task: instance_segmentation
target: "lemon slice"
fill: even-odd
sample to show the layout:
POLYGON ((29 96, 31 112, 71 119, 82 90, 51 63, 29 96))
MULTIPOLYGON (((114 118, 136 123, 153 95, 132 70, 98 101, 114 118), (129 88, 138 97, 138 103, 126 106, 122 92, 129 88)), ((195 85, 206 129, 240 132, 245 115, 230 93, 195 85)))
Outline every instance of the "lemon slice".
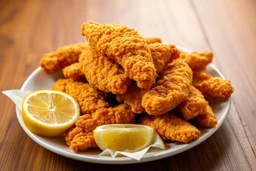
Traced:
POLYGON ((23 100, 22 105, 22 116, 25 124, 28 129, 32 132, 39 135, 44 136, 48 136, 50 137, 57 136, 63 133, 72 126, 79 116, 80 114, 80 109, 78 104, 74 98, 67 94, 62 92, 49 90, 40 90, 28 94, 23 100))
POLYGON ((154 129, 148 126, 132 124, 111 124, 109 125, 103 125, 98 127, 93 131, 94 137, 98 146, 101 150, 110 149, 114 151, 120 151, 133 152, 141 150, 147 147, 151 144, 154 137, 155 131, 154 129))

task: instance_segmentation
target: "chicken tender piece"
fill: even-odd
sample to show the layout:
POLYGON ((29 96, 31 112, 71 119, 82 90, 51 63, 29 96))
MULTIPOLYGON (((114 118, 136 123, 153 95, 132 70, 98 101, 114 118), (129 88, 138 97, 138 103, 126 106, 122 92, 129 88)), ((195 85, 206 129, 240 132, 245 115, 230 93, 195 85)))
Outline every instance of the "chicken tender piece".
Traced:
POLYGON ((142 99, 142 105, 145 109, 146 112, 151 115, 160 115, 165 113, 173 109, 182 102, 188 97, 192 80, 192 72, 186 62, 182 61, 174 61, 174 62, 167 64, 163 71, 160 75, 159 79, 154 87, 146 93, 144 95, 142 99))
POLYGON ((230 97, 234 90, 234 89, 232 86, 230 81, 219 77, 212 77, 211 75, 204 73, 194 73, 193 75, 194 79, 193 80, 193 84, 196 88, 200 90, 204 96, 206 100, 212 101, 217 100, 226 100, 230 97))
POLYGON ((101 24, 94 22, 87 22, 82 25, 82 35, 86 37, 89 43, 96 51, 100 53, 104 56, 106 56, 110 59, 115 61, 123 67, 126 74, 132 79, 136 81, 138 87, 146 89, 150 89, 155 82, 157 76, 150 50, 147 44, 139 34, 135 30, 122 25, 114 24, 101 24))
POLYGON ((63 68, 72 64, 76 62, 78 62, 79 55, 80 55, 85 47, 85 44, 81 43, 77 43, 72 45, 66 46, 60 48, 55 52, 43 55, 42 59, 41 57, 40 65, 43 71, 48 74, 52 74, 63 68))
POLYGON ((84 50, 84 51, 79 59, 80 66, 82 71, 85 75, 89 84, 93 86, 96 89, 103 91, 107 93, 120 94, 124 94, 127 90, 128 86, 132 83, 130 79, 124 72, 123 68, 118 64, 98 53, 93 49, 94 48, 89 47, 84 50))
POLYGON ((143 38, 146 43, 148 44, 161 43, 162 43, 162 40, 160 38, 156 37, 150 37, 148 38, 143 38))
POLYGON ((197 72, 202 71, 206 69, 207 65, 211 63, 213 59, 213 53, 210 51, 206 51, 201 53, 195 52, 193 52, 189 54, 185 53, 181 53, 180 56, 180 58, 185 60, 188 64, 192 70, 193 72, 197 72))
POLYGON ((145 109, 143 108, 141 104, 143 95, 147 92, 147 90, 139 88, 137 86, 134 82, 128 89, 126 93, 121 95, 117 95, 116 98, 118 102, 124 102, 124 104, 126 104, 131 107, 132 112, 139 114, 143 113, 145 109))
POLYGON ((65 78, 69 78, 75 81, 83 81, 85 80, 85 76, 81 70, 80 68, 80 64, 77 62, 78 63, 74 63, 68 66, 63 69, 63 74, 65 78))
POLYGON ((149 44, 149 49, 150 49, 153 60, 154 65, 158 73, 162 72, 163 69, 166 64, 178 58, 180 53, 178 49, 177 49, 175 45, 170 45, 158 43, 153 43, 155 44, 149 44))
POLYGON ((200 115, 199 115, 193 119, 192 118, 191 122, 198 127, 205 128, 212 128, 216 126, 218 121, 217 122, 216 116, 213 112, 211 106, 209 105, 207 105, 204 113, 200 115))
POLYGON ((82 128, 76 127, 75 128, 69 131, 65 137, 66 144, 71 148, 74 152, 85 151, 90 148, 96 148, 98 147, 96 143, 92 132, 84 132, 82 128))
POLYGON ((53 84, 52 89, 57 91, 66 92, 66 85, 74 81, 71 79, 59 79, 53 84))
POLYGON ((204 98, 204 97, 200 91, 193 86, 191 86, 189 95, 187 99, 177 106, 177 108, 180 113, 185 120, 190 120, 201 114, 203 114, 205 111, 207 105, 208 107, 208 103, 204 98))
POLYGON ((175 141, 183 143, 188 143, 199 138, 200 136, 200 131, 195 127, 193 125, 186 121, 181 119, 174 114, 172 113, 167 113, 162 115, 156 116, 145 115, 140 119, 140 124, 146 125, 154 128, 158 133, 161 137, 162 139, 167 140, 175 141))
POLYGON ((129 106, 128 106, 124 104, 121 104, 113 108, 103 108, 99 109, 91 115, 87 114, 79 117, 75 124, 76 126, 81 128, 86 132, 91 132, 98 126, 108 124, 131 124, 135 123, 135 117, 136 115, 130 110, 129 106))
POLYGON ((70 80, 72 79, 60 79, 54 84, 53 89, 54 90, 64 90, 63 92, 67 93, 75 99, 76 99, 79 104, 81 111, 82 114, 86 114, 88 113, 90 114, 100 108, 105 108, 109 107, 109 105, 104 99, 103 93, 100 92, 96 90, 90 85, 86 83, 71 81, 70 80))

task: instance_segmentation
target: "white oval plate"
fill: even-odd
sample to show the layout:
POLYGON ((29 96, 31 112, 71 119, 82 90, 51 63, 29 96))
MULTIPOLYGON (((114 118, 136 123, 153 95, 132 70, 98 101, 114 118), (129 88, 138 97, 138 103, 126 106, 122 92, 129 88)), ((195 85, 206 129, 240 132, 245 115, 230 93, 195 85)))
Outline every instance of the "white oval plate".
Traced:
MULTIPOLYGON (((53 152, 63 156, 77 160, 95 163, 108 164, 124 164, 139 163, 157 160, 175 155, 176 154, 183 152, 199 144, 204 141, 217 131, 223 123, 229 111, 231 102, 230 99, 228 101, 211 104, 213 110, 217 117, 218 123, 216 127, 211 129, 201 129, 201 136, 199 139, 188 144, 170 143, 165 143, 166 150, 150 149, 148 153, 139 161, 131 159, 127 157, 121 157, 113 158, 110 156, 99 156, 101 150, 89 150, 85 152, 74 153, 69 147, 65 144, 64 137, 52 138, 48 138, 39 136, 29 131, 25 126, 22 117, 21 113, 17 107, 16 112, 18 120, 21 126, 29 137, 33 139, 37 143, 47 149, 53 152)), ((61 77, 61 72, 51 75, 47 75, 42 72, 39 66, 27 79, 22 86, 21 90, 33 91, 41 89, 51 89, 53 84, 57 79, 61 77)), ((220 71, 217 70, 213 65, 209 65, 206 72, 214 76, 220 77, 224 78, 220 71)), ((191 50, 179 47, 180 50, 187 52, 191 52, 191 50)))

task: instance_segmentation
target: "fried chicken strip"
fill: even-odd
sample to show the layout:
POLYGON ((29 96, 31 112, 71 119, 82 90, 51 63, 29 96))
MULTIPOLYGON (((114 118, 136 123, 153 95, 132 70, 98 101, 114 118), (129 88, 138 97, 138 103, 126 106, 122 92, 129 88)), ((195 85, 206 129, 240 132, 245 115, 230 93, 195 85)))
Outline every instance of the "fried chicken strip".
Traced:
POLYGON ((147 92, 147 90, 139 88, 134 82, 132 85, 130 85, 126 93, 124 94, 117 95, 116 98, 118 102, 123 102, 131 107, 132 112, 139 114, 143 113, 145 109, 143 108, 141 104, 143 95, 147 92))
POLYGON ((155 129, 161 137, 162 139, 167 140, 175 141, 183 143, 188 143, 199 138, 200 136, 200 132, 198 129, 188 122, 177 117, 176 114, 170 113, 165 113, 167 114, 159 115, 160 116, 145 115, 141 118, 140 123, 141 124, 149 126, 155 128, 155 129))
POLYGON ((84 51, 79 59, 79 61, 81 68, 82 73, 84 73, 90 85, 91 85, 96 89, 109 93, 118 94, 124 94, 127 90, 128 86, 132 83, 130 79, 124 72, 123 68, 118 64, 98 53, 93 49, 94 48, 89 47, 84 50, 84 51))
POLYGON ((162 72, 163 69, 166 64, 178 58, 179 58, 179 53, 180 53, 178 49, 177 49, 175 45, 171 45, 158 43, 153 43, 155 44, 149 44, 149 49, 150 49, 153 60, 154 65, 158 73, 162 72))
POLYGON ((92 132, 84 132, 82 128, 76 127, 75 128, 70 130, 65 137, 66 144, 74 151, 77 152, 81 151, 85 151, 90 148, 96 148, 98 147, 96 143, 92 132))
POLYGON ((146 43, 148 44, 161 43, 162 43, 162 40, 160 38, 156 37, 149 37, 147 38, 143 38, 146 43))
POLYGON ((91 132, 98 126, 108 124, 131 124, 135 123, 135 117, 136 115, 132 112, 128 106, 124 104, 121 104, 113 108, 103 108, 99 109, 91 115, 87 114, 79 117, 75 124, 76 126, 81 128, 86 132, 91 132))
POLYGON ((185 60, 188 64, 194 73, 195 72, 202 71, 206 69, 207 65, 211 63, 213 59, 213 53, 210 51, 206 51, 201 53, 197 52, 193 52, 188 54, 186 53, 180 53, 180 58, 185 60))
POLYGON ((72 82, 75 82, 71 79, 59 79, 53 84, 52 89, 53 90, 64 92, 66 92, 66 85, 72 82))
POLYGON ((54 73, 63 68, 73 63, 78 62, 78 60, 79 56, 85 47, 85 44, 81 43, 76 43, 78 44, 74 44, 66 46, 60 48, 55 52, 43 55, 43 56, 40 61, 40 65, 42 69, 45 73, 50 74, 54 73))
POLYGON ((126 74, 132 79, 136 81, 138 87, 146 89, 150 89, 155 82, 156 75, 157 76, 150 50, 147 44, 143 39, 135 30, 122 25, 114 24, 101 24, 94 22, 87 22, 82 25, 82 35, 86 37, 91 47, 95 48, 97 52, 115 61, 123 67, 126 74))
POLYGON ((207 101, 208 100, 212 101, 215 100, 226 100, 230 97, 234 90, 234 89, 232 86, 230 81, 219 77, 214 77, 208 74, 204 73, 194 73, 193 76, 193 84, 197 89, 201 91, 207 101))
POLYGON ((153 88, 143 95, 142 101, 142 105, 145 109, 146 112, 151 115, 160 115, 165 113, 173 109, 188 97, 192 80, 192 72, 186 62, 182 61, 175 61, 166 65, 163 71, 160 75, 159 79, 156 84, 153 88))
POLYGON ((78 63, 74 63, 66 67, 62 70, 63 72, 64 77, 66 78, 70 78, 75 81, 83 81, 85 80, 85 76, 81 70, 80 68, 80 64, 77 62, 78 63))
POLYGON ((190 120, 194 118, 199 115, 204 113, 207 105, 208 105, 208 103, 204 98, 204 97, 200 91, 193 86, 191 86, 190 89, 189 95, 187 99, 177 106, 177 108, 180 113, 185 120, 190 120))
POLYGON ((65 90, 62 92, 64 92, 70 95, 75 99, 77 100, 81 109, 81 113, 84 114, 91 113, 95 111, 100 108, 104 108, 109 107, 109 105, 104 99, 104 97, 102 93, 96 90, 90 85, 86 83, 72 81, 71 79, 58 79, 53 86, 53 90, 59 90, 57 91, 65 90))
POLYGON ((208 104, 206 107, 205 112, 203 114, 199 115, 193 119, 192 118, 191 122, 198 127, 205 128, 212 128, 216 126, 217 125, 217 121, 216 116, 213 112, 211 106, 208 104))

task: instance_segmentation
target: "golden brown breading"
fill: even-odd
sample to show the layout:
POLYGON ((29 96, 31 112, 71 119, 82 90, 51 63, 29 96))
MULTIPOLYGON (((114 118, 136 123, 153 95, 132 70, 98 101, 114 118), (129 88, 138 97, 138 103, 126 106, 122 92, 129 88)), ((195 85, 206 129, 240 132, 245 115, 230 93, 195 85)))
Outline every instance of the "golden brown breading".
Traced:
POLYGON ((78 63, 74 63, 64 68, 63 68, 62 72, 63 70, 63 74, 65 78, 69 78, 75 81, 85 81, 85 76, 81 70, 80 68, 80 64, 77 62, 78 63))
POLYGON ((85 151, 89 148, 96 148, 98 147, 93 136, 93 134, 94 133, 90 132, 85 133, 82 128, 76 127, 75 128, 70 130, 65 137, 66 144, 74 151, 77 152, 81 151, 85 151))
POLYGON ((201 91, 204 96, 206 100, 226 100, 230 97, 234 90, 234 89, 232 86, 230 81, 228 80, 217 77, 212 77, 212 76, 205 73, 194 73, 193 76, 193 84, 197 89, 201 91))
POLYGON ((198 127, 205 128, 212 128, 216 126, 217 125, 217 121, 216 116, 213 112, 211 106, 208 104, 206 107, 206 109, 204 113, 200 115, 199 115, 193 119, 192 118, 191 122, 198 127))
POLYGON ((96 90, 90 85, 87 83, 80 82, 76 82, 70 79, 58 79, 60 80, 56 81, 53 87, 54 90, 57 90, 62 91, 68 94, 74 98, 78 102, 81 109, 81 113, 84 114, 90 113, 88 114, 90 114, 100 108, 104 108, 109 107, 109 105, 104 99, 103 93, 100 92, 96 90))
POLYGON ((59 79, 53 84, 52 89, 57 91, 66 92, 66 85, 74 81, 71 79, 59 79))
POLYGON ((154 87, 146 93, 144 95, 142 99, 142 105, 145 109, 146 112, 151 115, 160 115, 165 113, 173 109, 188 97, 192 80, 192 72, 187 63, 181 60, 182 61, 175 61, 166 65, 163 71, 160 75, 159 79, 154 87))
POLYGON ((70 45, 59 48, 56 52, 54 52, 47 54, 43 55, 43 56, 40 61, 40 65, 42 69, 45 73, 50 74, 54 73, 63 68, 73 63, 78 62, 78 60, 79 56, 85 47, 85 44, 81 43, 77 43, 77 44, 70 45))
POLYGON ((193 86, 191 86, 190 89, 189 95, 187 99, 177 106, 177 108, 180 113, 185 120, 189 120, 192 119, 201 114, 204 113, 205 110, 208 103, 204 98, 204 97, 200 91, 193 86))
POLYGON ((211 63, 213 59, 213 53, 210 51, 206 51, 201 53, 195 52, 193 52, 189 54, 185 53, 180 53, 180 59, 184 59, 188 64, 194 73, 195 72, 202 71, 206 69, 207 65, 211 63))
POLYGON ((148 46, 141 36, 133 29, 121 25, 115 24, 101 24, 94 22, 87 22, 82 25, 82 35, 86 37, 90 45, 103 55, 115 61, 123 67, 126 74, 132 79, 136 81, 138 87, 146 89, 150 89, 155 82, 156 75, 156 70, 154 66, 152 57, 148 46))
POLYGON ((98 147, 96 143, 94 138, 93 133, 89 132, 91 133, 81 133, 77 134, 71 142, 70 146, 69 146, 73 151, 77 152, 81 151, 85 151, 89 148, 96 148, 98 147))
POLYGON ((104 99, 103 93, 100 92, 94 89, 90 84, 79 82, 72 82, 66 85, 66 93, 70 95, 76 99, 80 105, 81 111, 84 114, 88 113, 90 114, 98 109, 103 108, 109 107, 109 105, 104 99))
POLYGON ((79 61, 81 68, 82 72, 85 74, 86 78, 90 85, 91 85, 96 89, 98 89, 107 93, 120 94, 124 94, 127 90, 128 86, 132 83, 130 79, 124 72, 123 68, 118 64, 98 53, 93 49, 93 48, 89 47, 84 50, 79 59, 79 61))
POLYGON ((130 85, 126 93, 121 95, 117 95, 116 98, 118 102, 123 102, 131 107, 132 112, 139 114, 143 113, 145 109, 143 108, 141 104, 143 95, 148 91, 144 89, 142 89, 137 87, 136 83, 132 83, 134 84, 130 85))
POLYGON ((149 49, 150 49, 153 60, 154 65, 158 73, 162 72, 163 69, 166 64, 170 62, 179 57, 179 53, 180 53, 178 49, 177 49, 175 45, 170 45, 158 43, 154 43, 149 45, 149 49))
POLYGON ((184 143, 188 143, 199 138, 200 136, 200 131, 195 127, 188 122, 184 120, 177 117, 176 114, 170 113, 165 113, 167 114, 159 115, 160 116, 145 115, 141 118, 140 123, 141 124, 149 126, 154 128, 163 139, 166 140, 176 141, 184 143))
POLYGON ((156 37, 149 37, 147 38, 143 38, 146 43, 148 44, 161 43, 162 43, 162 40, 160 38, 156 37))
POLYGON ((75 124, 76 126, 81 128, 86 132, 91 132, 98 126, 108 124, 131 124, 135 123, 135 117, 136 115, 132 112, 128 106, 124 104, 121 104, 113 108, 103 108, 99 109, 91 115, 84 115, 79 117, 75 124))

